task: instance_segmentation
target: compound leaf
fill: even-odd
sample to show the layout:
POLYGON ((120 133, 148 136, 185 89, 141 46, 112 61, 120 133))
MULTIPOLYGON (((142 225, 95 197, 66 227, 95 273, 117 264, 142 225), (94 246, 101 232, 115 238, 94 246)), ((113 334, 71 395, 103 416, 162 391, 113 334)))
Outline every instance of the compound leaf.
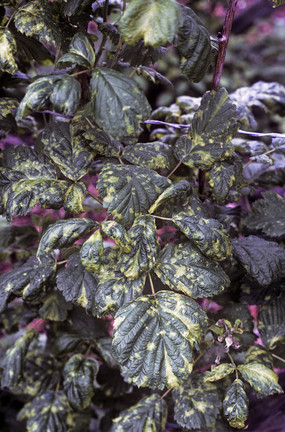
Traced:
POLYGON ((18 68, 13 55, 17 53, 17 45, 15 40, 12 34, 9 29, 3 28, 0 27, 0 70, 7 73, 14 74, 18 68))
POLYGON ((72 40, 68 48, 68 52, 59 58, 56 65, 63 64, 76 64, 84 67, 89 69, 94 67, 95 59, 95 53, 92 45, 89 40, 87 36, 80 32, 79 32, 74 35, 72 40))
POLYGON ((167 144, 157 141, 149 143, 139 143, 134 145, 130 145, 125 147, 122 153, 122 158, 133 164, 139 165, 144 168, 154 169, 165 168, 171 169, 173 166, 174 160, 171 146, 167 144))
POLYGON ((239 379, 237 379, 227 388, 223 402, 223 410, 226 417, 232 427, 237 428, 243 429, 248 416, 248 399, 244 389, 244 383, 239 379))
POLYGON ((202 80, 211 62, 211 45, 210 36, 206 28, 203 23, 193 11, 192 9, 185 7, 182 8, 183 16, 178 32, 178 37, 176 45, 179 53, 185 60, 182 61, 181 66, 181 72, 190 80, 194 82, 198 82, 202 80))
POLYGON ((169 180, 153 171, 148 169, 135 166, 115 165, 109 163, 105 165, 100 174, 97 186, 99 193, 104 199, 103 203, 104 207, 108 209, 108 213, 114 217, 115 221, 120 223, 125 226, 133 223, 136 217, 146 213, 155 200, 170 183, 169 180))
POLYGON ((235 371, 235 366, 232 364, 228 363, 224 363, 214 367, 211 371, 207 372, 205 372, 204 377, 204 381, 207 382, 211 382, 216 381, 222 379, 235 371))
POLYGON ((146 396, 140 400, 137 404, 128 409, 121 412, 120 416, 113 420, 112 432, 132 432, 134 429, 138 432, 163 432, 165 428, 167 417, 167 403, 157 394, 153 394, 150 396, 146 396))
POLYGON ((281 298, 276 300, 268 305, 263 305, 259 311, 258 316, 258 330, 260 334, 261 339, 264 345, 267 349, 272 350, 276 348, 276 346, 285 340, 285 325, 284 321, 285 311, 285 298, 284 296, 281 298))
POLYGON ((78 180, 87 173, 93 159, 93 155, 87 147, 83 139, 72 137, 70 131, 70 126, 66 123, 59 122, 55 123, 50 123, 45 129, 42 135, 42 141, 44 145, 45 151, 56 165, 60 168, 61 172, 67 177, 74 181, 78 180))
POLYGON ((285 262, 285 249, 277 243, 269 241, 254 236, 250 236, 245 238, 240 238, 232 242, 232 247, 234 256, 250 277, 255 280, 261 285, 269 285, 275 280, 285 276, 284 270, 285 262))
POLYGON ((229 285, 230 281, 228 277, 219 265, 219 264, 206 258, 197 248, 189 243, 184 243, 178 245, 168 244, 161 252, 156 266, 154 270, 158 277, 173 290, 181 291, 186 294, 194 298, 201 297, 210 297, 218 293, 229 285))
POLYGON ((3 369, 1 380, 1 387, 7 387, 12 388, 17 385, 22 376, 23 370, 24 360, 28 352, 29 348, 31 344, 36 338, 38 334, 35 330, 31 328, 25 331, 25 332, 7 352, 1 362, 1 366, 3 369))
POLYGON ((172 0, 146 0, 142 2, 139 0, 132 0, 126 9, 119 23, 119 29, 123 39, 128 45, 133 45, 143 39, 146 46, 147 44, 155 47, 166 44, 168 42, 172 42, 176 32, 178 24, 179 12, 179 7, 176 1, 172 0))
POLYGON ((66 268, 63 269, 58 272, 56 279, 57 288, 61 291, 66 301, 72 301, 86 309, 94 308, 94 297, 98 282, 97 276, 88 272, 81 263, 80 257, 78 252, 75 252, 68 260, 66 268))
POLYGON ((60 249, 64 247, 69 247, 77 240, 93 229, 97 224, 97 222, 90 219, 84 218, 76 218, 72 219, 60 220, 49 226, 43 235, 40 241, 38 248, 37 255, 38 255, 53 249, 60 249))
POLYGON ((192 192, 192 185, 186 180, 181 180, 172 184, 163 191, 158 197, 154 203, 149 209, 149 213, 153 213, 158 207, 166 201, 175 198, 177 198, 184 194, 192 192))
POLYGON ((80 257, 82 265, 86 268, 89 272, 98 273, 100 269, 104 247, 103 246, 103 239, 101 234, 99 230, 97 230, 84 242, 80 250, 80 257))
POLYGON ((139 124, 149 118, 150 112, 150 107, 146 98, 134 80, 114 70, 103 67, 99 67, 94 70, 91 81, 93 114, 94 120, 98 126, 115 137, 125 137, 131 135, 137 135, 141 129, 139 124))
POLYGON ((267 235, 277 237, 285 234, 285 199, 276 193, 277 192, 269 191, 262 193, 263 199, 258 200, 254 202, 252 208, 244 222, 247 227, 251 229, 261 229, 267 235))
POLYGON ((23 265, 9 272, 2 275, 0 279, 0 288, 2 292, 12 293, 17 296, 22 296, 24 300, 32 300, 37 299, 40 295, 44 294, 49 284, 54 278, 56 270, 56 261, 53 254, 46 254, 48 255, 33 256, 23 265))
POLYGON ((48 45, 58 45, 60 42, 60 33, 57 27, 55 26, 49 2, 42 0, 33 0, 19 8, 16 14, 14 19, 15 25, 18 31, 24 33, 28 36, 34 36, 42 43, 48 45))
POLYGON ((140 216, 136 218, 132 227, 128 232, 128 236, 131 241, 132 249, 127 253, 122 253, 118 263, 120 270, 127 278, 135 279, 142 275, 142 273, 150 271, 153 267, 155 265, 159 250, 159 245, 154 216, 147 215, 145 216, 140 216))
POLYGON ((61 113, 65 114, 69 113, 73 113, 77 110, 79 103, 81 95, 81 88, 80 84, 77 79, 71 76, 67 76, 62 79, 56 82, 50 95, 50 101, 53 106, 55 111, 61 113))
POLYGON ((99 369, 99 365, 96 359, 92 358, 87 358, 80 354, 74 354, 67 362, 64 367, 63 373, 64 379, 63 385, 65 393, 71 406, 75 409, 82 410, 90 406, 94 391, 94 381, 97 375, 99 369))
POLYGON ((180 386, 174 389, 172 393, 174 404, 174 419, 183 427, 190 429, 195 429, 200 430, 204 428, 213 428, 215 424, 216 418, 219 412, 219 408, 221 404, 215 385, 203 382, 202 378, 197 376, 196 374, 192 374, 190 379, 186 381, 180 386))
POLYGON ((156 389, 162 389, 166 386, 171 387, 176 386, 191 373, 193 366, 193 347, 197 347, 207 324, 207 316, 196 302, 182 295, 166 291, 160 291, 155 296, 149 295, 140 297, 121 307, 115 317, 113 340, 113 355, 120 364, 124 378, 138 386, 146 386, 156 389))
POLYGON ((200 109, 195 113, 192 123, 192 129, 189 135, 184 135, 176 142, 174 151, 176 157, 188 166, 204 169, 209 169, 217 162, 232 155, 234 148, 231 141, 237 131, 236 112, 235 105, 231 102, 225 89, 220 89, 205 93, 201 101, 200 109))
POLYGON ((202 218, 198 216, 188 216, 188 213, 181 212, 173 216, 174 222, 183 233, 200 249, 202 253, 211 258, 218 260, 226 259, 231 253, 231 241, 229 236, 219 221, 215 219, 202 218))
POLYGON ((258 396, 266 396, 277 393, 283 393, 282 389, 278 383, 278 375, 272 370, 268 368, 260 363, 256 362, 252 362, 238 366, 238 370, 242 376, 250 385, 256 391, 258 396))

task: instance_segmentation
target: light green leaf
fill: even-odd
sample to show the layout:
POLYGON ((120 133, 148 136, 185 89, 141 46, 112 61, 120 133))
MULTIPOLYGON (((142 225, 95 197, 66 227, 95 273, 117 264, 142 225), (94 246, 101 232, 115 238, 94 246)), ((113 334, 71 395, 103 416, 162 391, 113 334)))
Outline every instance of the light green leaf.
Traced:
POLYGON ((37 257, 33 256, 24 264, 4 274, 0 278, 0 283, 1 297, 5 295, 1 293, 12 293, 17 296, 22 296, 24 300, 31 301, 35 299, 38 300, 45 292, 54 278, 56 270, 56 262, 54 254, 48 254, 46 255, 41 255, 37 257))
POLYGON ((77 215, 84 212, 83 203, 86 193, 86 186, 82 183, 72 183, 68 188, 64 196, 64 210, 68 212, 69 213, 77 215))
POLYGON ((53 106, 55 111, 61 113, 65 114, 70 113, 74 113, 77 109, 80 101, 81 93, 81 88, 80 84, 77 79, 71 76, 68 76, 56 82, 50 95, 50 101, 53 106))
POLYGON ((114 220, 126 226, 132 224, 137 216, 144 215, 156 199, 170 183, 168 179, 158 174, 154 171, 144 168, 134 166, 120 165, 115 165, 107 163, 101 171, 97 185, 99 191, 99 195, 104 198, 103 205, 114 218, 114 220))
POLYGON ((274 6, 274 8, 282 5, 285 3, 285 0, 273 0, 274 4, 273 8, 274 6))
POLYGON ((113 340, 113 355, 120 364, 124 378, 138 386, 146 386, 156 389, 162 389, 166 386, 171 387, 176 386, 191 373, 193 366, 193 347, 197 348, 207 324, 207 316, 196 302, 185 296, 167 291, 161 291, 155 295, 142 296, 120 308, 115 317, 113 340))
POLYGON ((177 245, 168 244, 161 252, 156 266, 154 270, 158 277, 173 290, 181 291, 186 294, 194 298, 203 297, 211 297, 219 292, 229 285, 230 281, 228 277, 217 263, 208 259, 194 246, 189 243, 185 243, 177 245))
POLYGON ((277 237, 285 234, 285 199, 273 191, 270 191, 262 193, 263 199, 258 200, 253 203, 253 207, 244 221, 246 226, 251 229, 260 229, 266 234, 270 236, 277 237))
POLYGON ((266 396, 277 393, 283 393, 282 389, 278 383, 278 375, 272 370, 261 364, 262 363, 255 362, 237 366, 238 370, 241 374, 244 379, 252 386, 257 393, 258 396, 266 396))
POLYGON ((171 169, 175 163, 174 160, 171 146, 167 144, 157 141, 153 142, 147 143, 139 143, 134 145, 130 145, 125 147, 122 153, 122 158, 133 164, 139 165, 144 168, 154 169, 165 168, 171 169))
POLYGON ((82 66, 86 68, 93 68, 95 61, 95 54, 94 49, 88 38, 85 34, 79 32, 74 35, 72 40, 68 48, 68 52, 59 58, 56 65, 63 64, 76 64, 82 66))
POLYGON ((33 0, 24 5, 17 10, 14 20, 16 28, 19 32, 24 33, 28 36, 33 36, 37 38, 41 43, 48 45, 58 45, 60 42, 60 34, 59 30, 54 23, 55 21, 51 11, 50 4, 47 0, 33 0))
POLYGON ((200 249, 202 253, 210 258, 218 260, 226 259, 231 253, 231 241, 229 236, 220 222, 215 219, 202 218, 198 216, 190 216, 190 218, 186 212, 181 212, 173 216, 174 222, 185 235, 200 249))
POLYGON ((174 198, 178 198, 180 196, 186 194, 184 193, 189 193, 189 195, 192 191, 192 185, 186 180, 181 180, 177 182, 172 184, 163 191, 158 197, 154 203, 149 209, 149 213, 154 213, 157 208, 166 201, 174 198))
POLYGON ((175 0, 146 0, 142 2, 139 0, 132 0, 129 4, 119 22, 119 29, 123 39, 128 45, 133 45, 142 39, 144 40, 145 45, 157 46, 166 44, 168 42, 172 42, 173 39, 177 30, 179 15, 179 6, 175 0))
POLYGON ((42 306, 39 310, 40 317, 46 320, 57 321, 64 321, 67 317, 68 312, 72 307, 72 305, 69 305, 64 299, 62 295, 59 291, 54 291, 46 297, 42 306))
POLYGON ((97 230, 84 242, 80 250, 80 257, 82 265, 90 272, 99 273, 101 265, 102 257, 104 248, 103 245, 103 239, 101 234, 99 230, 97 230))
POLYGON ((53 249, 59 249, 65 247, 69 247, 77 240, 93 229, 98 223, 90 219, 84 218, 75 218, 73 219, 60 220, 49 226, 43 235, 40 241, 38 248, 37 255, 38 255, 53 249))
POLYGON ((46 153, 59 168, 64 175, 74 181, 78 180, 86 174, 92 162, 94 156, 93 155, 88 148, 85 142, 82 138, 72 136, 70 132, 70 128, 68 123, 56 122, 58 123, 50 123, 44 130, 42 136, 42 141, 44 145, 46 153))
POLYGON ((89 273, 84 267, 81 262, 79 253, 75 252, 68 260, 67 267, 59 271, 56 278, 57 287, 62 293, 66 301, 72 301, 86 309, 94 308, 92 310, 96 316, 96 306, 94 302, 94 296, 97 289, 98 281, 98 277, 94 274, 89 273))
POLYGON ((118 263, 120 270, 127 278, 136 279, 144 272, 150 271, 155 265, 159 250, 159 244, 155 221, 154 217, 148 215, 144 216, 140 216, 136 218, 132 227, 128 232, 128 237, 130 238, 132 249, 127 253, 121 253, 118 263))
POLYGON ((199 110, 195 114, 192 123, 192 128, 189 135, 184 135, 176 142, 174 153, 178 160, 182 160, 187 166, 205 169, 209 169, 217 162, 232 155, 234 148, 231 141, 237 131, 236 112, 235 105, 231 102, 225 89, 221 89, 204 93, 199 110))
POLYGON ((93 71, 91 83, 92 95, 93 117, 97 125, 108 133, 115 137, 125 137, 131 135, 138 135, 141 129, 140 123, 148 119, 151 111, 148 101, 134 80, 114 70, 103 67, 99 67, 93 71))
POLYGON ((17 53, 17 45, 15 40, 10 30, 0 26, 0 70, 7 73, 14 74, 18 68, 13 55, 17 53))
POLYGON ((50 390, 32 400, 26 412, 27 422, 27 432, 45 432, 49 431, 56 432, 66 432, 67 428, 66 424, 66 420, 70 407, 66 396, 63 391, 55 391, 50 390))
POLYGON ((245 422, 248 416, 248 399, 244 389, 244 386, 241 380, 237 379, 226 389, 225 397, 223 403, 223 407, 224 413, 229 423, 232 427, 241 429, 245 428, 245 422))
POLYGON ((215 431, 214 427, 221 403, 219 397, 216 386, 212 384, 206 383, 197 374, 193 373, 190 379, 182 383, 182 385, 172 391, 172 395, 174 402, 174 418, 181 426, 187 428, 187 429, 204 430, 204 428, 210 428, 215 431))
POLYGON ((283 295, 282 297, 267 305, 263 305, 260 309, 258 315, 258 330, 260 334, 261 339, 265 347, 270 350, 274 349, 285 340, 285 324, 284 320, 285 314, 285 296, 283 295))
POLYGON ((128 409, 121 412, 120 416, 113 420, 112 432, 131 432, 135 430, 137 432, 163 432, 165 428, 167 417, 167 403, 157 394, 153 394, 150 396, 146 396, 140 400, 137 404, 128 409))
POLYGON ((102 222, 101 227, 102 231, 109 237, 114 240, 121 249, 125 252, 130 252, 132 248, 132 246, 131 241, 125 228, 120 224, 114 221, 104 221, 106 222, 102 222))
POLYGON ((211 45, 210 36, 207 29, 199 18, 193 11, 192 9, 186 7, 182 7, 183 17, 181 18, 176 45, 179 53, 182 57, 181 72, 190 80, 194 82, 198 82, 202 80, 211 62, 211 45))
POLYGON ((104 131, 97 128, 93 128, 82 134, 88 142, 89 147, 95 152, 107 157, 118 157, 122 149, 122 145, 118 141, 114 139, 104 131))
POLYGON ((222 379, 231 374, 235 371, 235 367, 233 364, 227 363, 223 363, 219 365, 214 367, 211 371, 205 372, 204 377, 204 381, 207 382, 211 382, 216 381, 222 379))
POLYGON ((80 354, 75 354, 68 360, 64 367, 63 374, 64 380, 63 385, 65 393, 71 406, 77 410, 82 410, 90 406, 94 391, 94 383, 99 369, 99 365, 96 359, 92 358, 87 358, 80 354))
POLYGON ((212 168, 209 173, 209 184, 213 190, 213 195, 215 199, 218 203, 224 203, 232 187, 239 183, 243 180, 242 173, 243 168, 240 160, 238 159, 230 163, 228 162, 217 162, 212 168))
POLYGON ((15 387, 21 378, 23 371, 24 360, 28 352, 29 348, 31 344, 36 338, 39 334, 33 328, 26 330, 26 331, 6 353, 4 358, 1 361, 1 366, 3 369, 1 380, 1 386, 11 388, 15 387))
POLYGON ((261 363, 262 364, 270 369, 273 369, 273 358, 269 352, 263 347, 260 345, 255 345, 253 346, 252 346, 247 350, 246 355, 244 360, 244 364, 255 362, 261 363))
POLYGON ((13 112, 11 111, 18 107, 19 103, 16 99, 8 97, 4 97, 0 98, 0 120, 4 120, 6 118, 13 112))
POLYGON ((275 280, 285 276, 285 249, 277 243, 269 241, 254 236, 250 236, 245 238, 240 238, 232 242, 232 247, 234 256, 250 277, 255 280, 261 285, 269 285, 275 280))

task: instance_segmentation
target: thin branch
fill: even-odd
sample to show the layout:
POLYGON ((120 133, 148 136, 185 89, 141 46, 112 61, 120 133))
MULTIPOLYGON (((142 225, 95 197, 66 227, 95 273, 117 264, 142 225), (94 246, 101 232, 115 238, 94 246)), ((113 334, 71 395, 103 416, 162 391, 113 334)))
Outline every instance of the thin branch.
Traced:
POLYGON ((182 158, 173 169, 168 175, 167 178, 170 178, 175 171, 179 168, 182 163, 184 159, 185 158, 182 158))
POLYGON ((214 74, 211 89, 215 89, 219 87, 226 55, 227 47, 229 39, 236 8, 238 0, 230 0, 227 12, 225 18, 221 36, 219 39, 219 46, 217 59, 214 74))
POLYGON ((90 121, 88 117, 85 116, 85 119, 92 128, 95 128, 95 125, 90 121))
POLYGON ((284 363, 285 363, 285 359, 284 359, 273 353, 271 353, 272 356, 277 359, 284 363))
POLYGON ((104 34, 103 35, 100 46, 99 47, 98 52, 97 52, 94 66, 96 67, 103 52, 105 44, 107 40, 107 36, 108 35, 104 34))
POLYGON ((18 8, 16 8, 9 19, 6 25, 5 26, 6 30, 7 29, 12 20, 16 14, 18 10, 18 8))
POLYGON ((168 389, 161 397, 161 399, 163 399, 174 389, 172 388, 168 389))
POLYGON ((285 138, 285 134, 273 133, 262 133, 256 132, 246 131, 239 129, 238 132, 239 134, 250 135, 248 136, 259 137, 263 137, 280 138, 285 138))
POLYGON ((151 215, 154 217, 158 219, 169 221, 173 222, 173 219, 171 218, 163 217, 155 215, 151 215))
POLYGON ((82 74, 91 72, 93 70, 89 69, 87 69, 82 71, 76 72, 74 73, 69 76, 75 77, 82 74))
POLYGON ((107 22, 108 16, 108 12, 109 0, 105 0, 105 2, 103 10, 103 21, 106 22, 107 22))
POLYGON ((59 265, 67 263, 67 260, 62 260, 64 261, 60 261, 55 264, 59 265))
POLYGON ((103 205, 103 202, 95 195, 89 191, 86 192, 92 197, 99 203, 102 205, 103 205))
POLYGON ((150 283, 151 289, 153 296, 157 296, 156 295, 153 282, 152 278, 149 272, 148 275, 149 281, 150 283))
POLYGON ((34 111, 35 113, 48 114, 55 116, 66 118, 73 118, 74 116, 74 114, 63 114, 55 112, 49 110, 46 110, 42 111, 34 111))
POLYGON ((171 127, 179 129, 188 128, 190 127, 190 124, 185 125, 174 123, 170 123, 157 120, 148 120, 144 122, 146 124, 150 124, 164 126, 171 127))

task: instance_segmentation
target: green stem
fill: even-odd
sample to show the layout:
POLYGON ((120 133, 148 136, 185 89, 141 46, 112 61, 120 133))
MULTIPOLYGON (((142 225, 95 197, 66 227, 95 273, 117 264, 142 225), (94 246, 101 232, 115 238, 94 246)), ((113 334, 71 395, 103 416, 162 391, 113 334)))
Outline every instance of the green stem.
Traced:
POLYGON ((230 359, 232 364, 234 365, 235 369, 236 379, 238 379, 238 372, 236 364, 233 359, 230 353, 229 352, 227 353, 230 359))
POLYGON ((87 193, 99 203, 102 205, 103 205, 103 202, 94 194, 89 191, 87 193))

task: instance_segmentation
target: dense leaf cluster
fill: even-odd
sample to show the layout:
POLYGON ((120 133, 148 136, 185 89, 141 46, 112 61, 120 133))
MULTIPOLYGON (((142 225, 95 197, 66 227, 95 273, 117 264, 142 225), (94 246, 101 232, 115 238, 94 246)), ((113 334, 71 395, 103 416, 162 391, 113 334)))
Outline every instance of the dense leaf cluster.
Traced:
POLYGON ((204 24, 194 11, 175 0, 120 1, 58 0, 4 1, 0 17, 0 77, 3 81, 4 96, 0 98, 0 128, 2 137, 18 136, 18 145, 2 144, 0 158, 0 253, 6 268, 0 278, 1 343, 0 348, 1 386, 22 403, 17 418, 29 432, 75 432, 89 429, 103 431, 164 431, 168 415, 186 430, 214 431, 245 427, 248 416, 248 391, 253 390, 259 398, 282 392, 274 368, 279 366, 285 339, 285 247, 285 199, 271 188, 284 185, 284 137, 264 142, 240 138, 239 128, 257 126, 256 108, 269 114, 284 115, 285 87, 275 82, 258 82, 229 94, 225 88, 215 88, 199 97, 181 96, 169 107, 160 107, 153 112, 140 83, 170 83, 153 66, 171 45, 178 53, 182 75, 192 82, 200 82, 215 59, 215 45, 204 24), (247 305, 261 305, 256 322, 262 343, 256 344, 253 319, 247 305), (160 123, 160 129, 147 129, 143 123, 147 121, 160 123), (172 390, 172 403, 160 391, 172 390))

